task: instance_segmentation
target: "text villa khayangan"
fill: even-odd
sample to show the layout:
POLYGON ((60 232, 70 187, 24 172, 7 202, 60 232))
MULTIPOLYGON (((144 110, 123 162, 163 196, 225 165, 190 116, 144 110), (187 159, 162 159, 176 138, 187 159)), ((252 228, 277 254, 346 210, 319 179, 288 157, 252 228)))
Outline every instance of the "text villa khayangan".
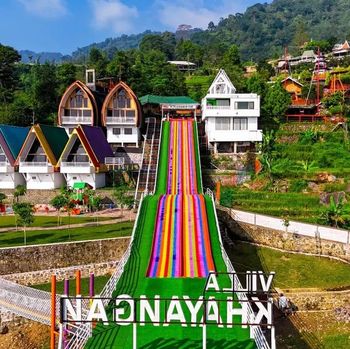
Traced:
POLYGON ((106 303, 113 302, 113 316, 108 316, 105 308, 106 300, 97 296, 91 299, 82 297, 61 297, 61 322, 93 322, 102 321, 106 326, 111 322, 121 326, 126 326, 136 323, 142 326, 149 324, 156 326, 168 326, 172 324, 180 324, 184 327, 190 326, 194 327, 203 326, 203 324, 210 324, 230 328, 235 325, 240 325, 244 327, 264 324, 268 327, 272 325, 272 299, 268 297, 263 297, 267 300, 262 300, 254 295, 268 294, 275 274, 271 273, 266 276, 261 272, 248 272, 245 276, 246 286, 235 289, 234 277, 230 277, 231 287, 222 287, 219 282, 220 276, 214 273, 210 274, 207 281, 204 294, 197 299, 192 299, 188 296, 176 296, 166 299, 156 295, 152 297, 141 296, 135 299, 129 295, 122 294, 112 299, 108 299, 106 303), (236 294, 242 292, 253 295, 246 300, 239 299, 236 294), (254 305, 254 312, 248 311, 252 304, 254 305), (83 304, 89 304, 86 311, 83 304))

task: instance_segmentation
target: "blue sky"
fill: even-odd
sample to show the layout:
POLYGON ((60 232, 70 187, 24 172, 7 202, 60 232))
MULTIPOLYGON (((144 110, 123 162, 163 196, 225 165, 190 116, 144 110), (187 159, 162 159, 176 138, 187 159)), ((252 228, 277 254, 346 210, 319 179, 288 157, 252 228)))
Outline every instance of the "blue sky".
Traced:
POLYGON ((77 48, 96 42, 102 41, 109 37, 114 37, 124 34, 138 33, 148 29, 161 31, 168 30, 174 31, 179 24, 189 24, 195 27, 206 28, 210 20, 217 24, 220 17, 224 17, 231 13, 242 12, 249 6, 259 2, 270 2, 272 1, 245 0, 112 0, 0 0, 0 11, 1 15, 0 28, 0 43, 12 46, 19 50, 28 49, 38 52, 43 51, 53 51, 68 54, 77 48))

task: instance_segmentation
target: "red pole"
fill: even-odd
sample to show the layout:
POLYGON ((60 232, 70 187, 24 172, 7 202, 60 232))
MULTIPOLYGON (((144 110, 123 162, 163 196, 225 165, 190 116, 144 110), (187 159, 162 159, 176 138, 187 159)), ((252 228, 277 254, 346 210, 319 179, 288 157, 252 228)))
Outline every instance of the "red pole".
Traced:
POLYGON ((51 320, 50 339, 50 349, 55 349, 55 333, 56 313, 56 276, 54 275, 52 275, 51 280, 51 320))

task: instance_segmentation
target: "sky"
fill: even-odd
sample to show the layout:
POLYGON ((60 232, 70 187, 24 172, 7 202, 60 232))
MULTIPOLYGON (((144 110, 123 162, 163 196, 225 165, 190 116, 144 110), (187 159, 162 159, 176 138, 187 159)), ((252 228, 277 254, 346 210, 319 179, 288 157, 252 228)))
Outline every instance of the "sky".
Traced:
POLYGON ((28 49, 37 52, 47 51, 68 54, 80 47, 124 34, 136 34, 149 29, 153 31, 175 31, 179 24, 189 24, 195 27, 206 28, 210 21, 217 23, 220 18, 239 12, 244 12, 247 7, 259 2, 271 2, 271 0, 263 1, 253 0, 105 0, 0 0, 0 44, 12 46, 18 50, 28 49))

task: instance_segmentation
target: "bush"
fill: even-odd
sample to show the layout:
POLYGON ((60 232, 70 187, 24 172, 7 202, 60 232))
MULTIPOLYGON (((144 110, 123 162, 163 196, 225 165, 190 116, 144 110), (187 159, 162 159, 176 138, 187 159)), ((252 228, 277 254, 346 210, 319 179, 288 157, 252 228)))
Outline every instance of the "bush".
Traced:
POLYGON ((308 183, 306 180, 298 179, 293 179, 295 180, 291 180, 289 188, 290 193, 291 192, 299 193, 301 192, 308 187, 308 183))

